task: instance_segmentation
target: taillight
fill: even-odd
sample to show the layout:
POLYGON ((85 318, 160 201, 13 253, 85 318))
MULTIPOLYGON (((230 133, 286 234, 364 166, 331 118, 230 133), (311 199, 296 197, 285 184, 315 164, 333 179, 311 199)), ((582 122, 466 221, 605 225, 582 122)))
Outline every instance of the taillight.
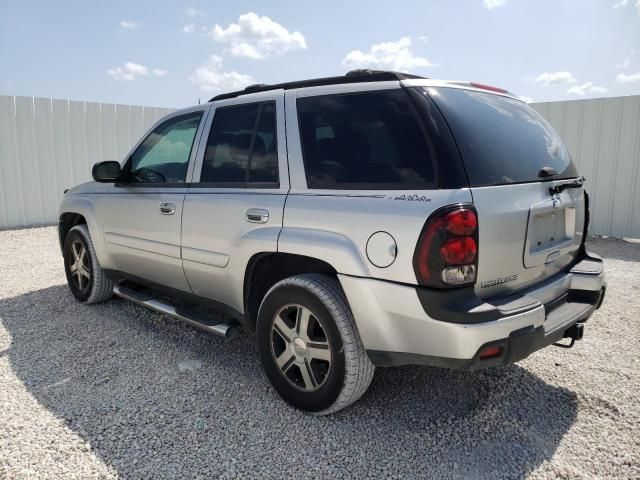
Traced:
POLYGON ((474 207, 470 205, 455 205, 437 210, 429 217, 421 234, 414 256, 414 269, 419 282, 426 286, 445 288, 473 284, 476 280, 478 252, 478 226, 477 215, 474 207))
POLYGON ((469 236, 450 238, 440 248, 441 253, 447 264, 452 265, 465 265, 471 263, 475 260, 477 249, 476 244, 473 238, 469 236))

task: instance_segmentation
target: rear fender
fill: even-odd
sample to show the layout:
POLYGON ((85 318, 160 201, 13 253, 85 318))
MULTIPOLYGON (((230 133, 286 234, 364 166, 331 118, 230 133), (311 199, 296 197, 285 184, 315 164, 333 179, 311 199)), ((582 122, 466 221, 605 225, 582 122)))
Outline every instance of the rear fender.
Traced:
POLYGON ((299 228, 283 227, 278 242, 278 252, 295 254, 315 258, 329 264, 340 274, 369 277, 370 272, 356 245, 346 236, 339 233, 307 228, 299 228))

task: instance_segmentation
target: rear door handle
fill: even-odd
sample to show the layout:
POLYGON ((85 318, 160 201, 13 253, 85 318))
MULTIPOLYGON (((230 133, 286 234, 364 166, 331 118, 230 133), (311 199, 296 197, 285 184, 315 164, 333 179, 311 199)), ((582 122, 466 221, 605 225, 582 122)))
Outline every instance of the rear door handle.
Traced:
POLYGON ((161 203, 159 209, 160 209, 160 213, 164 215, 172 215, 175 213, 176 207, 174 203, 161 203))
POLYGON ((245 211, 245 217, 246 221, 253 223, 266 223, 269 218, 269 214, 268 210, 257 208, 250 208, 245 211))

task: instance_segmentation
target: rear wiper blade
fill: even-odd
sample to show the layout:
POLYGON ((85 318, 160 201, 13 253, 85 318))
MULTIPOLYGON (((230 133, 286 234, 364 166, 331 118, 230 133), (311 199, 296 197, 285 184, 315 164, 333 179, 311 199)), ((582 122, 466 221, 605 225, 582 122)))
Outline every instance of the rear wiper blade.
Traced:
POLYGON ((538 178, 548 178, 557 175, 558 173, 553 167, 545 166, 539 170, 538 174, 538 178))
POLYGON ((551 196, 558 194, 567 189, 572 188, 581 188, 586 179, 583 175, 574 181, 560 184, 559 184, 549 188, 549 192, 551 196))

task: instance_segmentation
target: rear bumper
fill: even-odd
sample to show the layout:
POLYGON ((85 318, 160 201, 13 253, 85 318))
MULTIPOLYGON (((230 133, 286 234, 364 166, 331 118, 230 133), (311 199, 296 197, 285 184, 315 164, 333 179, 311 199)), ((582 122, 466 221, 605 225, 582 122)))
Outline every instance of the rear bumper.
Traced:
POLYGON ((340 280, 350 303, 362 341, 372 362, 378 366, 395 366, 413 364, 469 369, 509 364, 521 360, 537 350, 562 339, 567 331, 577 324, 586 321, 601 304, 606 288, 602 259, 585 253, 582 259, 570 270, 557 275, 540 284, 511 296, 487 301, 480 300, 471 289, 435 292, 420 288, 370 279, 340 276, 340 280), (486 346, 499 345, 501 353, 491 358, 480 359, 480 353, 486 346))

